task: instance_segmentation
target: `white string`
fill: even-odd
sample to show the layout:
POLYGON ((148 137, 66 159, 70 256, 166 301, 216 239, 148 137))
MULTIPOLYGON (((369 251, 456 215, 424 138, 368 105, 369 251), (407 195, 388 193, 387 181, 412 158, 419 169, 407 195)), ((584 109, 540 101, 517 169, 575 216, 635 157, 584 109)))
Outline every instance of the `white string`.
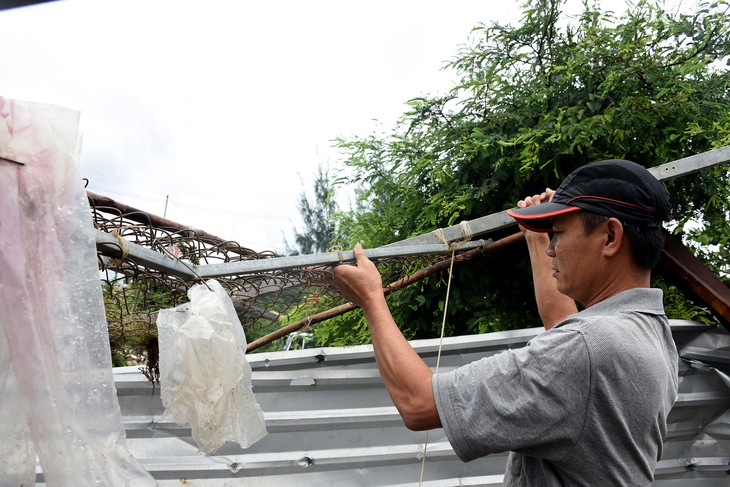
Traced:
POLYGON ((128 256, 129 252, 129 247, 127 241, 122 237, 117 229, 112 229, 111 235, 117 239, 118 245, 120 249, 120 257, 116 259, 111 259, 110 264, 115 267, 121 267, 128 256))
POLYGON ((466 242, 470 241, 473 235, 473 233, 468 221, 465 220, 460 222, 460 225, 462 230, 464 234, 463 241, 466 242))
POLYGON ((440 228, 435 229, 437 230, 432 231, 432 234, 435 235, 438 240, 442 243, 448 247, 450 243, 446 239, 442 229, 440 228))
MULTIPOLYGON (((452 251, 448 277, 447 288, 444 306, 443 316, 440 335, 437 354, 437 358, 435 370, 435 374, 439 374, 440 361, 445 330, 445 326, 448 307, 449 298, 452 274, 455 257, 456 246, 451 246, 452 251)), ((422 485, 426 459, 429 436, 429 431, 427 431, 425 439, 422 460, 419 482, 419 487, 423 486, 422 485)))

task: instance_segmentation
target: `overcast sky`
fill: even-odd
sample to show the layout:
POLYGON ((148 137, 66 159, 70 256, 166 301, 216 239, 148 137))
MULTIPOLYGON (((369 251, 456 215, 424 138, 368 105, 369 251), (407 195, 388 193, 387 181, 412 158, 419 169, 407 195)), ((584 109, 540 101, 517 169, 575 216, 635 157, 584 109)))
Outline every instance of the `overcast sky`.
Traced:
POLYGON ((82 150, 80 163, 82 176, 91 180, 88 189, 151 213, 163 215, 168 195, 167 218, 237 242, 255 250, 284 250, 284 236, 291 240, 291 228, 299 222, 297 199, 303 188, 309 189, 319 162, 337 169, 337 155, 331 147, 332 138, 389 129, 403 112, 408 98, 446 93, 455 76, 441 67, 467 40, 471 28, 481 22, 516 20, 520 1, 466 0, 271 1, 263 2, 156 0, 66 0, 0 12, 0 62, 0 96, 63 106, 81 111, 82 150))

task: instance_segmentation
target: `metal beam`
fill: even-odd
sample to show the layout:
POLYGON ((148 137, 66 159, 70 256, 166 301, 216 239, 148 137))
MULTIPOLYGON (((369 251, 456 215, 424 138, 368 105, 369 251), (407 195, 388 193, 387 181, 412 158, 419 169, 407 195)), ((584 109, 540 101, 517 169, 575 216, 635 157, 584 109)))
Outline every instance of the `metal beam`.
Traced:
MULTIPOLYGON (((236 262, 195 266, 187 266, 174 259, 129 242, 128 258, 139 264, 185 279, 208 278, 260 273, 314 266, 325 266, 354 261, 353 251, 334 252, 294 256, 244 260, 236 262)), ((441 229, 441 235, 431 232, 389 244, 379 248, 366 250, 366 255, 372 259, 421 255, 430 255, 448 252, 449 248, 441 239, 451 242, 477 237, 515 225, 515 221, 504 210, 460 224, 441 229)), ((663 181, 690 174, 730 161, 730 145, 648 169, 658 180, 663 181)), ((116 257, 120 256, 118 240, 103 232, 97 230, 97 246, 104 254, 116 257)), ((486 242, 470 242, 457 245, 457 249, 461 251, 482 246, 486 242)))
POLYGON ((117 238, 102 231, 97 229, 96 232, 96 244, 97 248, 102 254, 116 258, 126 257, 136 263, 155 270, 161 271, 173 276, 191 280, 197 278, 191 269, 192 265, 188 266, 176 259, 171 258, 163 254, 128 241, 122 237, 117 238), (127 251, 123 252, 123 246, 127 251), (119 241, 123 238, 124 242, 119 241))
MULTIPOLYGON (((516 224, 514 219, 508 215, 506 210, 500 212, 481 217, 467 222, 472 236, 477 237, 487 233, 507 228, 516 224)), ((439 236, 432 232, 389 244, 384 247, 397 247, 435 244, 440 242, 439 236)), ((465 239, 467 235, 463 226, 460 224, 451 226, 441 229, 445 240, 451 242, 465 239)))
MULTIPOLYGON (((333 252, 262 259, 255 259, 219 264, 194 265, 185 263, 124 239, 124 244, 119 239, 100 230, 96 230, 96 246, 103 254, 118 258, 123 256, 122 247, 127 248, 124 256, 141 265, 178 277, 191 280, 263 273, 300 268, 335 265, 345 262, 354 262, 354 251, 333 252)), ((379 248, 365 250, 366 255, 372 260, 423 255, 437 255, 451 251, 450 245, 439 243, 430 245, 410 246, 406 249, 400 248, 379 248)), ((481 240, 462 243, 455 246, 457 251, 465 251, 483 246, 489 243, 481 240)))
MULTIPOLYGON (((730 146, 726 146, 657 166, 648 169, 650 173, 660 181, 664 181, 691 174, 712 167, 730 162, 730 146)), ((515 220, 508 216, 506 210, 475 219, 467 222, 473 236, 479 236, 515 225, 515 220)), ((439 242, 438 237, 432 233, 428 233, 389 244, 387 247, 397 246, 430 244, 439 242)), ((453 241, 465 239, 464 227, 460 224, 447 227, 442 229, 446 241, 453 241)))
MULTIPOLYGON (((204 278, 240 275, 310 267, 337 265, 346 262, 354 262, 354 251, 343 251, 318 254, 299 255, 267 259, 250 260, 217 264, 212 264, 196 266, 195 269, 199 276, 204 278)), ((383 247, 365 250, 365 254, 372 260, 410 256, 443 254, 451 251, 450 246, 442 243, 428 245, 410 246, 406 249, 383 247)), ((457 251, 464 251, 483 246, 488 242, 482 241, 472 241, 455 245, 457 251)))
POLYGON ((725 146, 720 148, 708 151, 654 167, 648 169, 650 173, 660 181, 665 181, 695 173, 705 169, 727 163, 730 159, 730 146, 725 146))
POLYGON ((679 282, 677 284, 698 298, 713 311, 713 312, 730 331, 730 289, 698 259, 684 245, 679 238, 673 235, 668 235, 662 252, 662 265, 674 274, 679 282))

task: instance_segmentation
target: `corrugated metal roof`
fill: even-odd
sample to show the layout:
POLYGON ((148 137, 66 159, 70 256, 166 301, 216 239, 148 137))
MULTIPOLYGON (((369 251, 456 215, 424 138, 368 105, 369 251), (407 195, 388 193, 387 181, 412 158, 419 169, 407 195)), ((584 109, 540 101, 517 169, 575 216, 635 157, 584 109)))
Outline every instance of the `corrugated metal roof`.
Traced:
MULTIPOLYGON (((158 390, 134 367, 116 368, 114 373, 129 449, 162 485, 245 485, 268 486, 295 485, 332 485, 393 486, 418 484, 426 433, 407 431, 391 402, 377 371, 371 345, 256 354, 248 356, 253 369, 253 389, 265 415, 269 435, 244 451, 234 444, 226 444, 214 455, 200 454, 187 429, 161 420, 163 409, 158 390)), ((670 415, 664 457, 657 467, 655 485, 727 486, 730 479, 730 382, 727 375, 730 364, 730 336, 726 330, 684 321, 672 321, 672 330, 681 355, 679 399, 670 415)), ((507 454, 490 456, 465 464, 454 455, 442 429, 430 431, 423 486, 479 485, 500 485, 507 454)), ((509 348, 520 347, 539 332, 538 328, 444 339, 441 368, 442 372, 509 348)), ((416 350, 433 368, 438 347, 437 339, 411 342, 416 350)))

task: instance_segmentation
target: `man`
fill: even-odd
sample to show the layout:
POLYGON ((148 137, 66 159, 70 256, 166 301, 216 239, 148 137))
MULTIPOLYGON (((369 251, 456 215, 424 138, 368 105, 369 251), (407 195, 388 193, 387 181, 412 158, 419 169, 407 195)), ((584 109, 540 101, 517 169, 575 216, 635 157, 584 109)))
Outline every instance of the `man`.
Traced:
POLYGON ((521 224, 530 251, 538 309, 547 331, 535 337, 525 347, 488 357, 435 377, 398 330, 385 301, 379 272, 356 245, 356 266, 336 266, 335 281, 342 294, 363 309, 370 328, 377 364, 386 386, 407 427, 416 430, 443 427, 457 455, 465 462, 495 452, 511 451, 504 476, 504 485, 647 485, 652 482, 655 463, 660 458, 667 415, 677 396, 677 354, 663 309, 661 290, 649 289, 651 268, 656 264, 663 242, 662 222, 670 217, 668 196, 661 184, 639 165, 629 161, 609 160, 583 166, 569 175, 557 190, 523 199, 509 214, 521 224), (574 300, 585 308, 578 314, 574 300))

